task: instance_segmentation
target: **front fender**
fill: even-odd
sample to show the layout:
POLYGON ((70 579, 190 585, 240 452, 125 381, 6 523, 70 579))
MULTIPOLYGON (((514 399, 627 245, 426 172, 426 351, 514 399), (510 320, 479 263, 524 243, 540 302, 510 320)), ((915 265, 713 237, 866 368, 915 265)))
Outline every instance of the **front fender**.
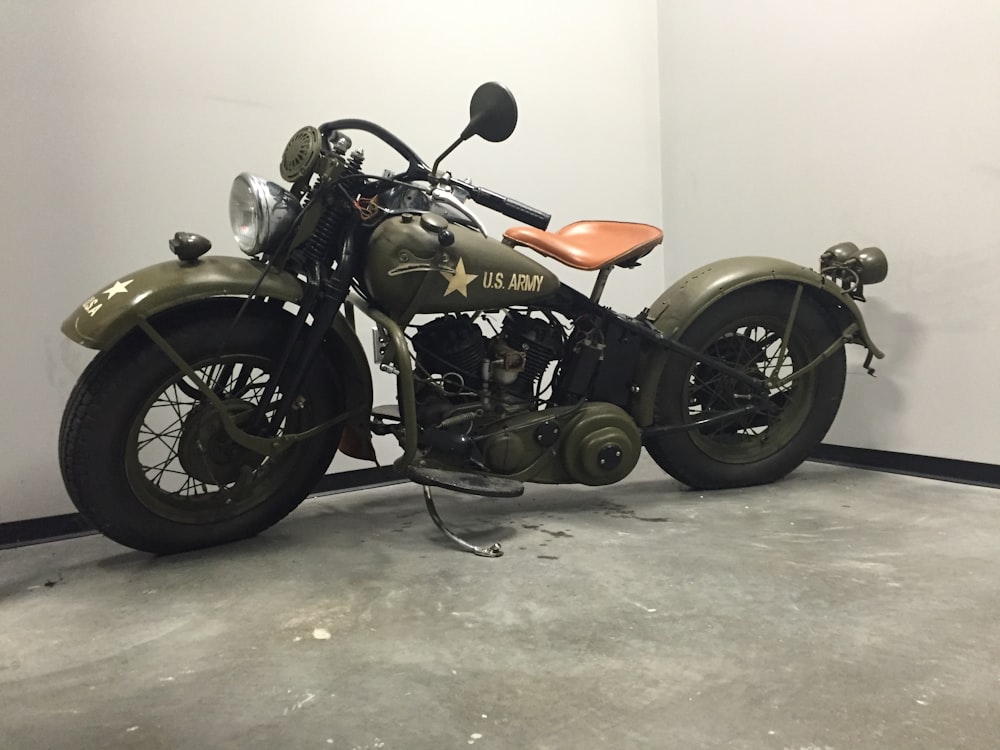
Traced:
MULTIPOLYGON (((658 297, 644 315, 661 333, 678 339, 705 310, 720 299, 738 290, 760 283, 790 283, 803 285, 805 293, 810 293, 817 302, 833 311, 845 328, 852 323, 857 323, 856 342, 862 344, 878 359, 885 356, 872 341, 856 302, 833 282, 812 269, 779 259, 764 257, 738 257, 729 258, 705 265, 676 282, 658 297)), ((667 353, 661 349, 647 352, 639 372, 638 393, 633 405, 633 414, 640 426, 651 424, 657 384, 667 353)))
MULTIPOLYGON (((122 277, 87 300, 64 321, 61 330, 70 340, 90 348, 106 351, 135 327, 138 322, 203 300, 224 297, 246 297, 252 292, 257 296, 277 299, 296 304, 303 295, 303 286, 293 275, 270 268, 262 279, 264 265, 256 261, 237 257, 214 256, 204 257, 193 263, 168 261, 141 269, 122 277)), ((344 363, 342 374, 347 403, 367 407, 369 411, 359 410, 359 416, 346 425, 341 444, 341 451, 358 458, 374 460, 368 421, 373 395, 371 375, 363 349, 353 328, 343 315, 337 315, 325 343, 337 361, 344 363)))
MULTIPOLYGON (((138 321, 183 304, 212 297, 249 295, 257 285, 264 270, 263 264, 245 258, 217 256, 203 258, 193 263, 167 261, 141 269, 120 278, 113 284, 90 297, 63 322, 61 330, 68 338, 84 346, 100 350, 108 349, 136 325, 138 321)), ((303 294, 302 284, 290 274, 270 269, 257 289, 256 296, 277 298, 288 302, 297 302, 303 294)))

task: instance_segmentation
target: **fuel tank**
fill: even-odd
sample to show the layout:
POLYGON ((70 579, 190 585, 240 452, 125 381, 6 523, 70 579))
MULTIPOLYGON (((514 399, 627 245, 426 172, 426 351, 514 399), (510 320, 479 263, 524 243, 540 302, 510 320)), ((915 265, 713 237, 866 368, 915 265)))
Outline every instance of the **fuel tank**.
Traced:
POLYGON ((559 288, 560 282, 552 272, 508 246, 461 225, 450 223, 437 213, 405 214, 386 220, 372 233, 367 250, 364 269, 364 283, 376 302, 397 322, 406 323, 416 314, 496 309, 525 304, 547 297, 559 288))

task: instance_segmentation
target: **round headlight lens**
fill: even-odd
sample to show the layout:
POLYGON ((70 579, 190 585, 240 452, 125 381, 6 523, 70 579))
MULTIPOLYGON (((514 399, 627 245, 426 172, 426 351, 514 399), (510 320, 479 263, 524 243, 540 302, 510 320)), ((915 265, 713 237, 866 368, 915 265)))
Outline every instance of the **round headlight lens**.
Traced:
POLYGON ((234 180, 230 195, 229 206, 229 214, 235 240, 241 251, 252 255, 259 251, 258 244, 258 230, 260 223, 258 200, 248 180, 249 175, 242 174, 234 180))
POLYGON ((247 173, 242 173, 234 180, 230 194, 229 207, 231 224, 235 240, 242 251, 252 256, 268 250, 273 241, 280 238, 301 210, 299 202, 281 186, 247 173))

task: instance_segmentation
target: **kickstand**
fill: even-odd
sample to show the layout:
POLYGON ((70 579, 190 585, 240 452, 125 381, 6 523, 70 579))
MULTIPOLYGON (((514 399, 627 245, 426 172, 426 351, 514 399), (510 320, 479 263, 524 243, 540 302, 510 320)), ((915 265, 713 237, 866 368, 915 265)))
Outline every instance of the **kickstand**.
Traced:
POLYGON ((503 555, 501 544, 497 542, 488 547, 478 547, 460 538, 444 525, 435 507, 431 488, 425 484, 423 488, 424 496, 428 512, 436 526, 450 539, 464 550, 483 557, 499 557, 503 555))

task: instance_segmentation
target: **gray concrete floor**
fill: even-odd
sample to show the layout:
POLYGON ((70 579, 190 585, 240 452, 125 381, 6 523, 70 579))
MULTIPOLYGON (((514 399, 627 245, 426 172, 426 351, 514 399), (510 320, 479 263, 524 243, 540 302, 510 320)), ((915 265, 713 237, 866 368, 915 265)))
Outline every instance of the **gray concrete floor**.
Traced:
POLYGON ((0 552, 0 748, 795 748, 994 748, 1000 746, 1000 491, 809 463, 775 486, 713 493, 688 492, 644 462, 630 480, 610 488, 537 487, 518 500, 481 501, 441 492, 441 514, 482 542, 500 539, 507 554, 495 561, 456 552, 434 529, 412 484, 311 500, 280 525, 252 541, 192 554, 158 559, 91 537, 0 552))

